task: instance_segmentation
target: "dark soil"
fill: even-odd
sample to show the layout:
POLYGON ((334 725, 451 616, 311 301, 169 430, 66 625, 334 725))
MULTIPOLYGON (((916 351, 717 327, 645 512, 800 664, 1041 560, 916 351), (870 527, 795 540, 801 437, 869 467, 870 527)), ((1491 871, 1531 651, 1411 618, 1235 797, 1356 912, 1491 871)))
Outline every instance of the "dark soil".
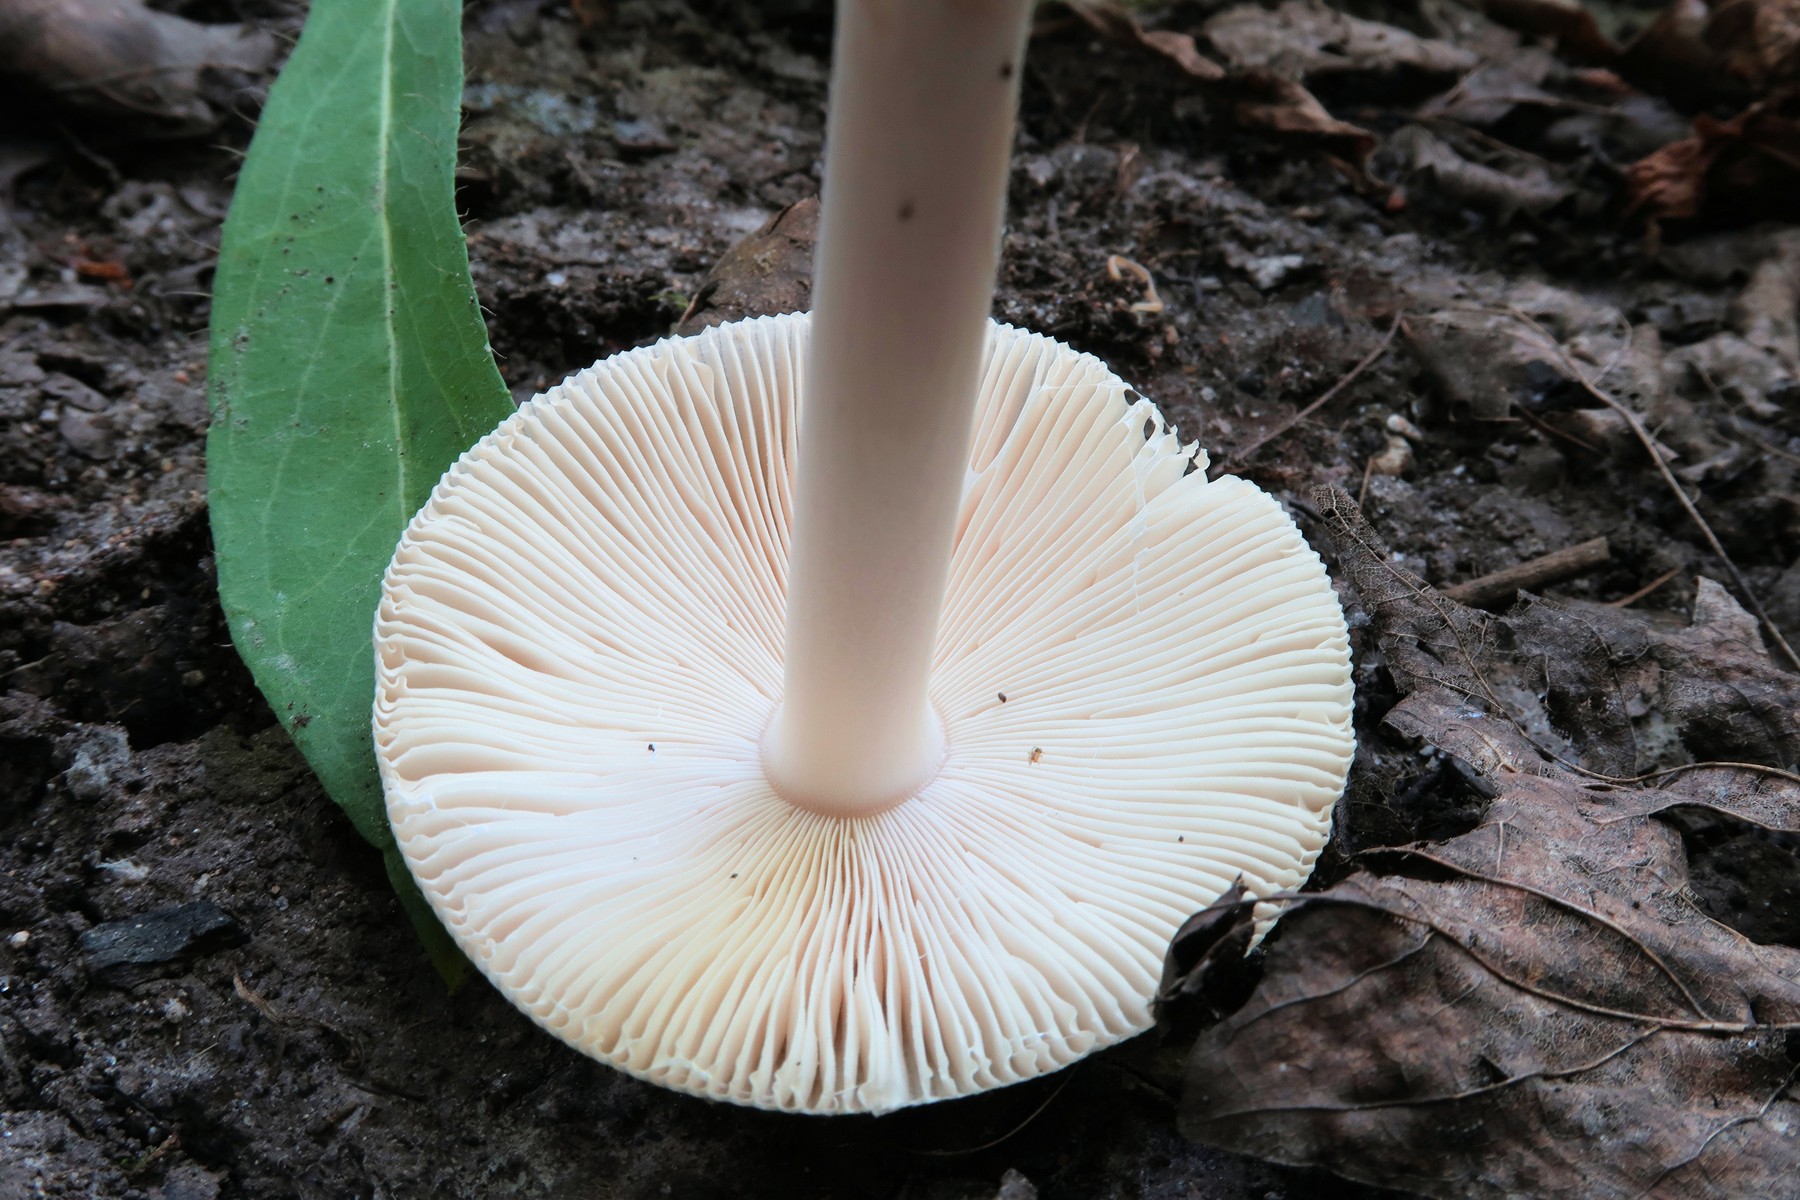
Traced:
MULTIPOLYGON (((202 455, 209 265, 249 120, 240 116, 210 140, 146 144, 108 129, 57 129, 0 206, 0 1197, 254 1198, 975 1197, 1032 1195, 1230 1200, 1374 1195, 1362 1188, 1185 1144, 1174 1132, 1176 1062, 1148 1036, 1030 1086, 878 1120, 782 1117, 708 1104, 625 1078, 546 1038, 481 982, 448 996, 403 918, 378 861, 318 788, 236 659, 214 598, 202 455), (173 909, 149 929, 107 925, 173 909)), ((1738 339, 1760 314, 1745 282, 1781 236, 1767 229, 1652 253, 1617 205, 1557 220, 1482 215, 1415 186, 1403 206, 1305 152, 1237 132, 1139 51, 1066 23, 1033 43, 997 315, 1105 357, 1223 463, 1343 376, 1406 311, 1406 333, 1330 405, 1235 468, 1288 501, 1312 534, 1311 486, 1343 486, 1413 570, 1450 584, 1604 533, 1612 561, 1552 591, 1570 600, 1617 600, 1674 571, 1638 608, 1684 616, 1699 575, 1727 578, 1640 450, 1550 431, 1557 411, 1589 407, 1526 373, 1464 377, 1488 365, 1434 337, 1431 313, 1524 306, 1566 342, 1621 337, 1615 381, 1676 379, 1654 413, 1720 539, 1793 638, 1800 634, 1800 400, 1772 360, 1719 351, 1691 378, 1639 362, 1738 339), (1142 285, 1107 273, 1114 253, 1150 269, 1166 309, 1136 313, 1142 285), (1390 450, 1399 474, 1364 469, 1390 450), (1392 416, 1421 436, 1391 441, 1392 416)), ((521 398, 598 357, 666 334, 726 247, 817 186, 830 7, 812 0, 621 0, 584 34, 568 4, 513 0, 471 6, 464 192, 474 270, 506 378, 521 398)), ((1452 832, 1479 819, 1479 800, 1442 760, 1398 743, 1377 728, 1394 692, 1372 647, 1359 645, 1359 764, 1340 823, 1339 851, 1452 832)), ((1756 938, 1793 939, 1800 924, 1800 877, 1791 847, 1732 828, 1693 828, 1697 898, 1756 938)), ((299 15, 273 0, 199 1, 173 7, 200 19, 246 19, 291 37, 299 15)))

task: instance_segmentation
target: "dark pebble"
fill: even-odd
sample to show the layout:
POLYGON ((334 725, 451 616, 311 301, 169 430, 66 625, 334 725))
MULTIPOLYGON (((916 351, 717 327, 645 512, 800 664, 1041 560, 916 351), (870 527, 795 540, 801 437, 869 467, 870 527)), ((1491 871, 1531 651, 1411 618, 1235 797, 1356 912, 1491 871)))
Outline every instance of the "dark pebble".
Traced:
POLYGON ((143 969, 213 952, 245 940, 240 923, 211 901, 195 901, 161 909, 139 916, 105 922, 82 933, 79 940, 90 974, 107 982, 127 983, 144 974, 143 969))

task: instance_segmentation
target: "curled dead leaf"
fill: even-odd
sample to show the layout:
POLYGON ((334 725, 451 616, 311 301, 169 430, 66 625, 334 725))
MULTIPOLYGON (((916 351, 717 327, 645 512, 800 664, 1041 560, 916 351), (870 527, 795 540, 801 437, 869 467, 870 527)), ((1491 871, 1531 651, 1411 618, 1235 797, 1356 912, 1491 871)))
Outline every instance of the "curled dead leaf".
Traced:
POLYGON ((809 310, 811 303, 812 256, 817 234, 819 199, 812 195, 775 213, 756 231, 733 245, 706 275, 674 329, 676 335, 690 336, 709 326, 751 317, 809 310))
POLYGON ((1308 85, 1339 80, 1355 83, 1359 96, 1420 94, 1446 86, 1481 62, 1476 54, 1447 42, 1419 36, 1397 26, 1356 18, 1315 0, 1288 0, 1272 11, 1256 5, 1237 5, 1207 20, 1204 37, 1234 71, 1260 69, 1308 85))
POLYGON ((1374 135, 1358 126, 1333 118, 1310 92, 1296 82, 1264 70, 1251 70, 1231 75, 1221 87, 1229 99, 1235 121, 1247 128, 1313 142, 1329 153, 1359 167, 1366 162, 1378 142, 1374 135))
POLYGON ((1225 78, 1223 69, 1200 54, 1193 36, 1167 31, 1146 31, 1128 10, 1110 0, 1070 0, 1069 10, 1096 32, 1114 41, 1142 48, 1164 59, 1192 78, 1206 82, 1216 82, 1225 78))
POLYGON ((1200 53, 1193 36, 1169 31, 1146 31, 1130 12, 1110 0, 1068 0, 1069 11, 1092 29, 1110 39, 1146 50, 1170 63, 1195 82, 1243 128, 1273 136, 1308 143, 1360 170, 1378 142, 1374 135, 1355 125, 1335 119, 1301 83, 1260 66, 1228 72, 1200 53))
MULTIPOLYGON (((1187 920, 1173 936, 1156 1002, 1159 1019, 1170 1013, 1179 1018, 1186 1027, 1199 1015, 1213 1020, 1241 1006, 1254 984, 1253 969, 1245 959, 1254 938, 1256 898, 1248 896, 1240 878, 1214 903, 1187 920)), ((1182 1027, 1164 1023, 1169 1032, 1179 1033, 1182 1027)))
POLYGON ((1795 190, 1800 187, 1800 91, 1751 105, 1727 121, 1718 121, 1704 115, 1695 119, 1693 136, 1670 144, 1631 165, 1626 172, 1632 199, 1628 211, 1642 214, 1654 227, 1663 221, 1692 221, 1743 224, 1792 214, 1795 190))
POLYGON ((1456 307, 1443 309, 1407 321, 1408 343, 1430 377, 1453 419, 1500 420, 1510 415, 1515 404, 1533 411, 1551 410, 1564 404, 1571 389, 1569 376, 1550 337, 1500 309, 1456 307))
POLYGON ((1675 0, 1626 48, 1620 68, 1640 86, 1667 94, 1695 106, 1718 103, 1740 104, 1764 99, 1777 90, 1800 82, 1800 0, 1675 0))
POLYGON ((1800 1099, 1791 1091, 1800 1068, 1800 951, 1756 945, 1704 916, 1684 895, 1685 861, 1679 834, 1654 818, 1617 812, 1573 781, 1521 775, 1508 781, 1479 828, 1442 844, 1379 854, 1342 884, 1291 904, 1251 1000, 1195 1042, 1180 1122, 1189 1137, 1280 1162, 1327 1167, 1349 1177, 1442 1197, 1736 1197, 1784 1195, 1800 1170, 1800 1099))
MULTIPOLYGON (((1743 760, 1792 763, 1800 754, 1800 678, 1779 670, 1762 648, 1755 622, 1717 585, 1704 585, 1690 628, 1670 631, 1618 610, 1572 610, 1534 601, 1501 618, 1464 609, 1392 563, 1347 496, 1327 490, 1315 495, 1403 700, 1385 719, 1389 729, 1449 753, 1492 799, 1476 827, 1443 841, 1364 852, 1348 879, 1290 901, 1250 999, 1197 1037, 1189 1062, 1181 1125, 1188 1136, 1237 1151, 1433 1196, 1592 1198, 1787 1196, 1800 1172, 1800 949, 1754 943, 1702 912, 1689 894, 1683 839, 1661 814, 1699 805, 1774 829, 1800 829, 1800 781, 1782 767, 1711 767, 1665 773, 1658 788, 1637 788, 1636 714, 1657 710, 1698 753, 1736 746, 1743 760), (1702 710, 1721 704, 1745 719, 1719 722, 1702 710)), ((1231 999, 1196 982, 1179 993, 1217 1011, 1231 999)), ((1235 928, 1202 921, 1207 947, 1231 945, 1235 928)))
POLYGON ((1508 27, 1556 41, 1560 49, 1579 60, 1607 64, 1619 56, 1618 46, 1600 30, 1593 16, 1576 0, 1484 0, 1483 9, 1488 16, 1508 27))
POLYGON ((1504 222, 1520 211, 1539 216, 1575 194, 1575 187, 1556 176, 1546 163, 1534 157, 1490 146, 1488 153, 1499 165, 1474 162, 1462 156, 1450 143, 1415 124, 1398 131, 1390 141, 1390 148, 1412 174, 1426 176, 1436 190, 1474 208, 1489 211, 1504 222))

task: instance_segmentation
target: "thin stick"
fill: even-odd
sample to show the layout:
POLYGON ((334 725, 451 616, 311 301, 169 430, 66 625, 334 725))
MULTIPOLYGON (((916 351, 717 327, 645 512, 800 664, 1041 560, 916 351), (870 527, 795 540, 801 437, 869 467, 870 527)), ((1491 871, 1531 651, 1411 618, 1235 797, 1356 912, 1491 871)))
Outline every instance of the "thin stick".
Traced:
POLYGON ((1054 1091, 1025 1118, 1011 1129, 997 1137, 980 1145, 963 1149, 917 1149, 908 1152, 921 1156, 936 1157, 958 1157, 976 1154, 995 1147, 1009 1140, 1021 1132, 1046 1111, 1068 1086, 1075 1074, 1074 1070, 1068 1070, 1054 1091))
POLYGON ((1795 461, 1800 461, 1800 456, 1762 440, 1738 410, 1739 406, 1726 397, 1706 369, 1696 360, 1688 364, 1700 377, 1716 400, 1729 411, 1735 426, 1752 444, 1765 451, 1795 461))
POLYGON ((1740 594, 1763 625, 1770 639, 1796 669, 1800 669, 1800 658, 1768 615, 1757 596, 1657 450, 1655 441, 1634 412, 1588 380, 1556 339, 1529 315, 1515 308, 1508 311, 1542 335, 1558 355, 1569 372, 1585 391, 1623 417, 1663 477, 1665 482, 1704 537, 1709 546, 1728 571, 1740 594))
POLYGON ((1710 760, 1678 765, 1628 777, 1613 777, 1591 772, 1607 786, 1619 786, 1639 783, 1654 779, 1701 769, 1737 769, 1770 776, 1800 785, 1800 775, 1777 767, 1745 762, 1710 760))
POLYGON ((1570 578, 1601 566, 1610 560, 1610 549, 1606 537, 1601 537, 1563 548, 1467 582, 1440 589, 1442 594, 1461 603, 1483 608, 1510 602, 1518 591, 1533 589, 1570 578))
POLYGON ((1397 312, 1387 330, 1375 347, 1328 390, 1293 416, 1247 446, 1233 453, 1227 461, 1231 464, 1242 464, 1269 442, 1285 434, 1331 400, 1377 361, 1390 346, 1401 326, 1404 312, 1397 312))
POLYGON ((1627 596, 1607 603, 1608 607, 1625 608, 1651 594, 1681 573, 1684 568, 1677 566, 1662 574, 1648 584, 1627 596))
POLYGON ((1521 407, 1515 407, 1515 411, 1537 430, 1544 434, 1564 440, 1592 454, 1601 454, 1600 450, 1572 433, 1552 425, 1521 407))

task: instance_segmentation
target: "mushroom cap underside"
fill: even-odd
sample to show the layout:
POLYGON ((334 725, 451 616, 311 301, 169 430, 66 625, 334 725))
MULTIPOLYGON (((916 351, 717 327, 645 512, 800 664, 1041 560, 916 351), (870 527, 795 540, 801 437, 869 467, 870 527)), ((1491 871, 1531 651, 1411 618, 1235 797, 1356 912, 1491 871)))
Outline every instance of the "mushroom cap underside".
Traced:
POLYGON ((1240 878, 1259 897, 1298 886, 1324 844, 1353 751, 1346 626, 1323 566, 1275 500, 1235 477, 1208 480, 1153 407, 1096 361, 1039 335, 993 325, 930 689, 949 747, 941 772, 913 798, 872 818, 833 820, 788 805, 765 782, 760 745, 780 696, 789 513, 808 324, 804 314, 745 321, 608 358, 525 405, 451 468, 405 534, 385 579, 376 625, 375 743, 395 835, 416 881, 460 946, 504 994, 547 1029, 600 1060, 672 1088, 759 1107, 826 1113, 873 1112, 968 1094, 1043 1074, 1146 1028, 1165 948, 1175 928, 1240 878))

